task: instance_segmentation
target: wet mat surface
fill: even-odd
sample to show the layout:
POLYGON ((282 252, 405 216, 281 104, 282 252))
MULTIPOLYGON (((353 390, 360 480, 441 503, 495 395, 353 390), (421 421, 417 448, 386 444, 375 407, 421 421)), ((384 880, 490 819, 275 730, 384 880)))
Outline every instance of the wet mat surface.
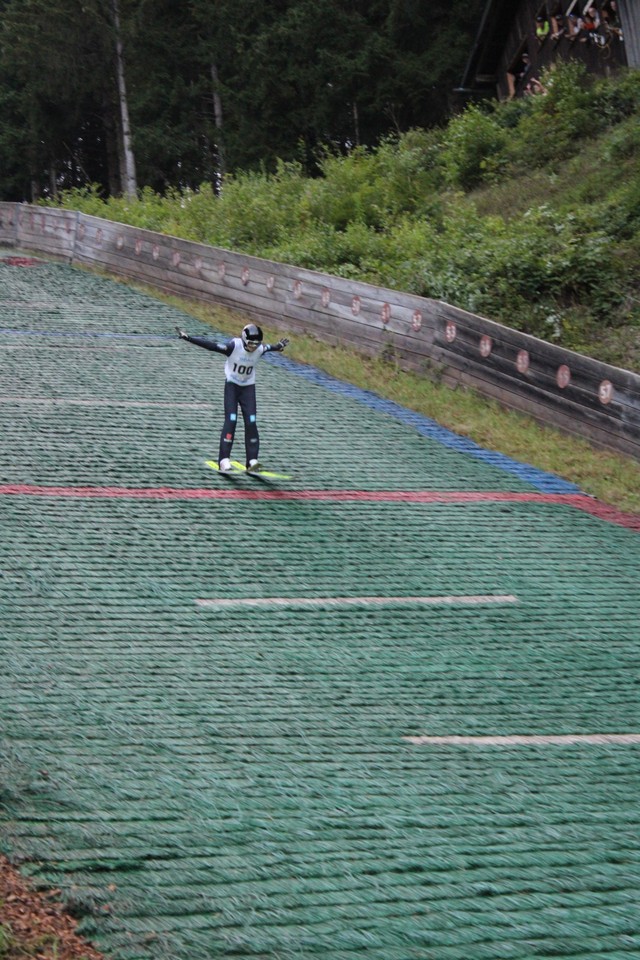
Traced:
MULTIPOLYGON (((559 503, 536 501, 541 478, 462 453, 411 426, 272 357, 260 364, 258 386, 263 460, 295 478, 283 485, 217 477, 203 462, 216 454, 222 402, 222 358, 170 338, 175 323, 204 332, 179 312, 117 284, 56 264, 21 270, 0 264, 1 460, 0 633, 0 847, 29 872, 61 888, 96 944, 113 957, 194 960, 218 957, 430 960, 537 957, 630 958, 640 951, 639 744, 590 742, 493 744, 486 737, 639 733, 639 535, 559 503), (191 500, 188 490, 230 490, 327 494, 323 500, 191 500), (340 491, 450 493, 459 499, 446 503, 340 500, 340 491), (176 499, 138 500, 108 493, 114 487, 183 490, 176 499), (101 497, 25 494, 42 487, 105 489, 101 497), (531 495, 533 500, 465 502, 464 494, 531 495), (410 743, 405 737, 485 737, 483 742, 410 743), (464 604, 455 598, 508 596, 515 602, 464 604), (246 599, 289 598, 284 604, 249 606, 246 599), (205 606, 198 600, 235 600, 232 606, 205 606)), ((233 453, 242 456, 241 427, 233 453)))

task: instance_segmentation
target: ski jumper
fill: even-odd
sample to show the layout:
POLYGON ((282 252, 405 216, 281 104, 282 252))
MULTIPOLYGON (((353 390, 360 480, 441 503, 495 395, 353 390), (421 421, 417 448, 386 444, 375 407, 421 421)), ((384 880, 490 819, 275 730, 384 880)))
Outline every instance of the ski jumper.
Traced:
POLYGON ((233 338, 225 343, 202 337, 184 336, 187 341, 203 348, 225 355, 227 359, 225 364, 224 413, 224 424, 221 432, 218 459, 230 458, 237 422, 237 411, 240 406, 244 422, 246 463, 248 467, 250 460, 257 460, 259 451, 259 434, 257 424, 256 390, 255 386, 257 361, 267 352, 279 352, 284 348, 279 344, 267 344, 261 343, 252 351, 246 350, 240 337, 233 338))

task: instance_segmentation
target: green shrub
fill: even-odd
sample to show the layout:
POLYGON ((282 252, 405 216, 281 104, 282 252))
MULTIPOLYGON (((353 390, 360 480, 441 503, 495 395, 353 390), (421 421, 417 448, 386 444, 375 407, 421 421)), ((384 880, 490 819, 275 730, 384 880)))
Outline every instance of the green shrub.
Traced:
POLYGON ((262 255, 269 259, 310 269, 327 272, 334 273, 339 263, 339 252, 336 240, 337 231, 329 225, 315 221, 294 231, 288 236, 279 239, 278 243, 266 247, 262 255))
POLYGON ((374 152, 358 147, 346 156, 326 154, 320 162, 322 177, 312 182, 308 197, 308 211, 310 216, 339 230, 345 230, 350 223, 359 223, 380 228, 384 221, 384 208, 375 169, 376 163, 374 152))
POLYGON ((490 182, 496 179, 506 163, 506 149, 508 138, 506 132, 493 115, 488 114, 476 105, 471 105, 465 111, 450 122, 443 138, 442 161, 447 182, 452 186, 468 190, 483 182, 490 182))
POLYGON ((548 91, 546 95, 539 95, 528 98, 530 108, 523 115, 509 143, 509 159, 525 168, 536 167, 566 159, 579 149, 581 140, 594 135, 605 124, 596 106, 592 81, 582 64, 572 61, 558 65, 542 78, 548 91))
POLYGON ((610 136, 604 155, 605 161, 610 165, 617 165, 622 161, 640 156, 640 124, 638 116, 633 116, 617 126, 610 136))
POLYGON ((386 220, 407 214, 430 215, 438 208, 437 192, 444 186, 444 171, 442 157, 442 131, 437 130, 412 130, 401 137, 385 140, 375 152, 375 176, 379 191, 379 201, 386 220))
POLYGON ((614 125, 632 115, 640 112, 640 70, 626 70, 613 77, 596 81, 594 85, 594 94, 595 106, 600 115, 607 124, 614 125))
POLYGON ((563 315, 581 303, 588 304, 593 318, 603 318, 620 300, 620 271, 612 254, 610 239, 601 231, 591 229, 571 215, 561 218, 546 206, 533 211, 518 221, 508 222, 499 217, 480 217, 468 203, 458 199, 451 206, 445 220, 445 230, 433 238, 433 246, 424 254, 429 263, 423 278, 423 294, 450 302, 547 339, 563 340, 563 315))
POLYGON ((299 207, 307 189, 307 182, 299 165, 280 163, 275 175, 251 172, 240 173, 226 180, 221 194, 210 208, 216 224, 215 232, 223 246, 228 246, 259 255, 266 245, 271 245, 297 225, 299 207))
POLYGON ((606 220, 608 230, 611 236, 619 240, 640 240, 640 175, 620 181, 609 194, 604 209, 603 216, 606 220))
POLYGON ((105 217, 105 202, 102 196, 102 189, 99 184, 90 184, 84 187, 72 188, 61 193, 54 199, 42 201, 42 205, 60 207, 73 210, 79 210, 88 215, 105 217))

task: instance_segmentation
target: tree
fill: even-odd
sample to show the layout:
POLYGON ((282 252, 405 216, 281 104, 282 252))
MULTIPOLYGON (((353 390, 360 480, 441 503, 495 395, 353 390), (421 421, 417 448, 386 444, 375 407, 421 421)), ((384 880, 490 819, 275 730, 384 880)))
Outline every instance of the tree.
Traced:
POLYGON ((121 30, 117 0, 112 0, 107 12, 100 0, 9 0, 4 5, 0 34, 0 104, 3 108, 3 134, 0 138, 1 167, 10 193, 21 185, 21 197, 35 199, 43 193, 55 194, 57 189, 93 181, 117 185, 118 190, 135 191, 135 172, 127 117, 121 30), (113 157, 117 158, 117 170, 108 170, 113 157), (19 168, 26 168, 25 175, 20 176, 19 168))
POLYGON ((449 94, 464 66, 482 0, 379 0, 281 0, 270 2, 192 0, 191 9, 202 39, 197 56, 202 64, 214 62, 217 70, 219 95, 224 111, 224 138, 230 168, 272 165, 276 158, 298 159, 310 166, 319 147, 330 145, 343 151, 361 143, 371 145, 393 130, 397 132, 442 121, 449 111, 449 94))
POLYGON ((301 161, 308 170, 317 170, 318 155, 329 150, 348 151, 357 145, 372 145, 391 132, 435 125, 447 116, 449 95, 464 66, 482 0, 309 0, 191 0, 183 4, 165 0, 0 0, 0 196, 19 199, 95 181, 107 192, 135 195, 138 184, 160 191, 196 186, 207 180, 217 187, 228 169, 274 168, 278 159, 301 161))
POLYGON ((36 0, 14 0, 5 5, 2 18, 0 41, 2 52, 0 71, 3 99, 7 114, 3 117, 2 170, 14 170, 14 179, 18 180, 16 167, 24 168, 23 183, 29 182, 28 195, 35 199, 45 189, 55 189, 59 176, 68 183, 78 174, 83 180, 86 175, 86 152, 92 148, 82 135, 82 130, 88 130, 93 113, 95 88, 88 65, 95 55, 95 45, 100 40, 81 27, 74 4, 36 0))
POLYGON ((137 192, 135 160, 132 141, 125 73, 124 51, 119 4, 119 0, 111 0, 111 12, 115 53, 114 63, 117 86, 122 152, 122 178, 123 191, 129 197, 135 197, 137 192))

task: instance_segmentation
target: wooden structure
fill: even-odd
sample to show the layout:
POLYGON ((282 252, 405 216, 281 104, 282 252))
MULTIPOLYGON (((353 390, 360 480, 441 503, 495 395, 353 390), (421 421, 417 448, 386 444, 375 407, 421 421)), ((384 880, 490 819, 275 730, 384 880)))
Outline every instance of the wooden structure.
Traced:
POLYGON ((640 4, 635 0, 618 0, 618 4, 625 38, 625 43, 628 66, 635 69, 640 69, 640 4))
POLYGON ((593 360, 445 303, 166 236, 66 210, 0 202, 0 244, 44 254, 134 280, 192 300, 221 304, 287 331, 306 332, 325 342, 345 344, 373 356, 391 356, 403 367, 454 386, 460 384, 562 430, 640 459, 640 376, 593 360))
POLYGON ((573 59, 584 63, 590 73, 606 75, 623 66, 640 66, 640 50, 637 45, 640 35, 640 11, 635 0, 618 0, 618 11, 622 29, 618 34, 607 27, 608 0, 561 0, 487 0, 458 93, 466 98, 489 95, 504 99, 522 94, 531 78, 539 79, 541 72, 555 62, 573 59), (568 32, 569 13, 582 13, 593 4, 602 19, 595 37, 569 39, 568 32), (541 40, 535 35, 538 15, 549 24, 549 32, 541 40), (519 77, 525 53, 528 58, 528 69, 523 77, 519 77), (553 23, 562 34, 554 39, 553 23), (509 74, 513 76, 514 90, 510 90, 509 74), (552 19, 559 14, 561 19, 552 19))

